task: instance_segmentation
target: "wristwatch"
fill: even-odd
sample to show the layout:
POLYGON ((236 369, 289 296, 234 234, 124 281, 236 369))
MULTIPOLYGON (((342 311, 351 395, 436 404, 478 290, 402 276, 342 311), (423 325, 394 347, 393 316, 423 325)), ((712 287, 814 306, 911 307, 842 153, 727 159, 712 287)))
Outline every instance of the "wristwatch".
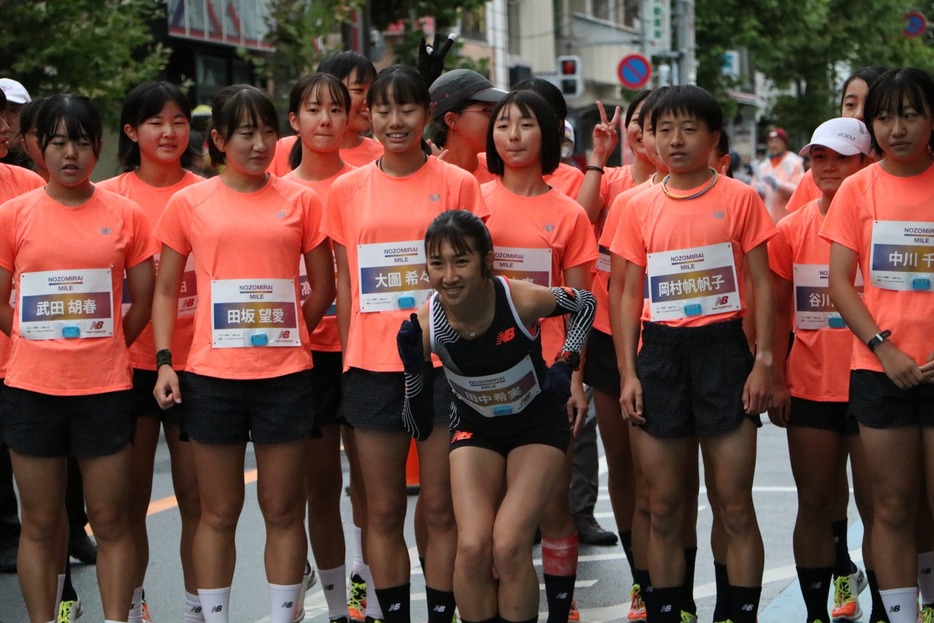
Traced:
POLYGON ((873 336, 867 343, 867 346, 870 351, 874 352, 876 348, 888 339, 893 333, 889 330, 885 330, 873 336))
POLYGON ((577 371, 580 367, 580 353, 578 352, 563 350, 556 356, 555 362, 563 361, 568 364, 572 371, 577 371))

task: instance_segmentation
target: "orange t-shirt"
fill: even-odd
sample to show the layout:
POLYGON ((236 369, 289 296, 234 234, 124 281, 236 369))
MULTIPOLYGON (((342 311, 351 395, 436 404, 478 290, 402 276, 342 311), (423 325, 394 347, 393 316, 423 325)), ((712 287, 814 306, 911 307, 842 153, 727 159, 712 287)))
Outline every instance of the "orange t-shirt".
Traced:
MULTIPOLYGON (((340 154, 343 161, 353 167, 359 167, 374 161, 383 155, 383 146, 377 141, 368 137, 362 137, 362 141, 357 147, 340 149, 340 154)), ((266 171, 280 177, 285 177, 293 170, 289 165, 289 157, 294 144, 298 139, 297 134, 280 138, 277 142, 276 154, 266 171)))
MULTIPOLYGON (((592 227, 584 209, 572 199, 553 189, 538 196, 528 197, 514 194, 498 180, 482 185, 481 190, 490 214, 487 224, 494 247, 496 273, 511 279, 529 280, 546 287, 564 285, 564 270, 594 262, 599 257, 592 227)), ((564 318, 558 317, 542 320, 542 350, 547 356, 560 352, 565 339, 564 318)))
MULTIPOLYGON (((773 236, 775 229, 761 200, 751 187, 734 179, 721 176, 709 191, 692 200, 668 198, 660 184, 633 197, 623 214, 610 248, 612 252, 639 266, 648 267, 651 254, 670 265, 655 275, 649 270, 650 290, 655 290, 655 297, 674 309, 673 316, 684 313, 683 318, 662 317, 654 311, 651 304, 644 307, 643 320, 674 326, 701 326, 743 317, 745 310, 743 258, 747 253, 773 236), (735 279, 722 267, 721 258, 705 263, 707 256, 713 257, 715 246, 721 255, 725 242, 730 244, 726 260, 731 260, 735 279), (707 313, 688 313, 690 305, 701 305, 707 313), (710 300, 692 304, 702 293, 710 300)), ((695 189, 677 191, 679 195, 689 195, 702 189, 706 183, 695 189)))
MULTIPOLYGON (((185 171, 181 180, 175 184, 167 187, 154 187, 143 182, 135 172, 128 172, 98 183, 98 187, 119 194, 132 200, 138 204, 149 219, 150 224, 154 227, 171 196, 180 189, 202 181, 201 177, 189 171, 185 171)), ((171 349, 173 356, 173 366, 178 370, 184 369, 193 334, 193 307, 191 313, 182 314, 177 318, 171 349)), ((145 370, 156 370, 155 359, 155 346, 150 322, 129 349, 130 361, 133 368, 145 370)), ((188 297, 195 295, 194 273, 186 273, 183 279, 188 297)), ((158 251, 154 258, 158 269, 159 255, 158 251)))
POLYGON ((161 242, 184 256, 194 254, 199 303, 194 322, 194 335, 185 370, 198 374, 227 379, 253 379, 277 377, 311 368, 308 332, 301 314, 298 267, 301 256, 327 241, 320 229, 322 204, 316 193, 298 184, 270 176, 268 183, 259 191, 248 193, 235 192, 227 187, 216 177, 180 190, 170 200, 154 231, 161 242), (260 338, 255 342, 252 333, 261 329, 260 338), (247 337, 255 347, 226 347, 245 346, 247 337))
MULTIPOLYGON (((856 252, 864 283, 863 302, 880 328, 892 331, 891 342, 919 364, 923 364, 934 350, 934 332, 931 328, 932 291, 892 290, 875 286, 870 278, 873 230, 886 226, 886 222, 897 221, 914 223, 908 229, 920 228, 928 232, 934 231, 934 165, 919 175, 908 177, 897 177, 887 173, 876 163, 865 168, 845 180, 837 192, 820 233, 822 238, 842 245, 856 252)), ((902 259, 913 257, 916 268, 923 268, 918 274, 934 272, 934 258, 930 244, 932 237, 930 233, 914 234, 907 231, 902 233, 903 246, 887 244, 880 261, 882 266, 888 266, 893 255, 900 254, 902 259)), ((883 368, 877 357, 854 336, 855 343, 852 350, 851 369, 864 369, 882 372, 883 368)))
POLYGON ((560 163, 553 173, 543 176, 546 183, 554 189, 572 199, 576 199, 579 190, 584 181, 584 174, 577 168, 568 164, 560 163))
POLYGON ((495 181, 498 177, 489 171, 485 154, 478 154, 478 166, 472 173, 478 181, 478 183, 482 185, 488 182, 495 181))
POLYGON ((625 165, 618 167, 605 167, 603 176, 601 174, 600 195, 600 200, 605 209, 609 208, 615 198, 622 193, 636 186, 635 181, 633 178, 631 165, 625 165))
POLYGON ((821 198, 822 194, 813 179, 813 172, 809 169, 801 179, 784 208, 789 212, 796 211, 806 204, 814 200, 821 198))
POLYGON ((626 209, 632 197, 652 187, 651 178, 645 182, 627 190, 616 196, 609 208, 601 235, 598 244, 600 256, 596 263, 592 290, 597 304, 593 328, 607 334, 611 333, 608 292, 611 264, 611 254, 610 247, 620 224, 621 216, 626 209))
MULTIPOLYGON (((823 275, 828 268, 831 244, 817 235, 824 221, 816 199, 777 223, 777 233, 769 242, 769 261, 771 270, 780 277, 794 284, 793 301, 776 301, 777 306, 791 303, 793 318, 797 309, 808 312, 833 310, 823 275)), ((848 401, 849 375, 849 354, 852 347, 852 334, 844 327, 803 328, 796 323, 794 344, 788 355, 786 366, 786 378, 790 395, 803 399, 826 402, 844 402, 848 401)))
POLYGON ((476 179, 468 172, 430 156, 425 165, 409 176, 393 177, 384 173, 372 162, 336 179, 328 194, 323 228, 334 242, 345 247, 350 274, 351 308, 348 341, 344 354, 344 370, 352 367, 378 372, 399 372, 403 370, 394 339, 402 321, 418 308, 431 292, 424 253, 424 238, 427 228, 438 214, 450 209, 466 209, 483 218, 487 214, 476 179))
POLYGON ((0 266, 12 272, 18 295, 12 326, 12 349, 6 377, 6 385, 45 394, 69 396, 94 394, 129 389, 131 385, 131 372, 120 314, 124 272, 151 258, 158 249, 148 219, 136 203, 110 192, 96 188, 90 199, 78 207, 65 206, 50 198, 44 189, 37 189, 6 202, 0 210, 0 266))
MULTIPOLYGON (((46 182, 42 177, 30 170, 17 166, 0 163, 0 204, 31 190, 43 187, 46 182)), ((7 363, 12 345, 10 339, 7 335, 0 332, 0 379, 5 376, 7 363)), ((15 290, 10 296, 15 300, 15 290)))
MULTIPOLYGON (((333 352, 341 351, 336 315, 336 301, 330 307, 310 336, 310 343, 312 351, 333 352)), ((326 179, 311 181, 298 178, 293 174, 288 175, 285 179, 312 188, 325 203, 330 187, 337 178, 355 168, 346 164, 336 175, 326 179)), ((306 275, 301 281, 301 294, 303 303, 311 292, 306 275)), ((304 275, 304 258, 300 263, 300 273, 304 275)))

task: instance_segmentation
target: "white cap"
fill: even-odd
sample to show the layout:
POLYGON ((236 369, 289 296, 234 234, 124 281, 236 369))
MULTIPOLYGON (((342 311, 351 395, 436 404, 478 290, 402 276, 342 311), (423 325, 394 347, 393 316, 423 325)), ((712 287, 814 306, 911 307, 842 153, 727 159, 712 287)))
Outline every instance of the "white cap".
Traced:
POLYGON ((831 149, 844 156, 863 154, 868 155, 870 151, 870 136, 863 122, 854 118, 839 117, 826 121, 817 128, 812 135, 811 142, 800 150, 799 155, 804 156, 808 155, 814 146, 821 146, 831 149))
POLYGON ((0 87, 9 103, 24 104, 31 102, 31 98, 28 92, 20 82, 9 78, 0 78, 0 87))

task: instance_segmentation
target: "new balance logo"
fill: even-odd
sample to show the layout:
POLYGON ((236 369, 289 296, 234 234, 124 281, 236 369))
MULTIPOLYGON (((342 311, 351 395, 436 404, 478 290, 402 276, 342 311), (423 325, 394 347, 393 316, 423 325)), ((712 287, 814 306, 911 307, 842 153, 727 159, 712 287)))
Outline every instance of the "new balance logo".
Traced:
POLYGON ((433 611, 439 613, 443 613, 446 611, 446 607, 443 605, 436 605, 433 607, 433 611))
POLYGON ((397 602, 397 603, 390 604, 387 610, 391 612, 401 611, 401 603, 397 602))
POLYGON ((280 607, 282 609, 293 609, 294 607, 294 602, 292 601, 284 601, 280 607))
POLYGON ((332 583, 333 584, 328 584, 324 586, 324 590, 329 591, 333 591, 335 587, 336 586, 332 583))
POLYGON ((823 582, 816 582, 809 586, 810 590, 814 590, 821 589, 823 586, 823 582))
POLYGON ((212 606, 211 612, 214 613, 219 613, 223 611, 223 606, 221 605, 217 605, 213 607, 212 606))
POLYGON ((893 605, 889 610, 889 612, 891 612, 895 613, 900 612, 900 605, 893 605))
POLYGON ((919 573, 923 575, 930 575, 932 572, 932 568, 924 568, 919 570, 919 573))
POLYGON ((464 441, 468 440, 472 438, 473 434, 472 432, 464 431, 457 431, 452 435, 451 439, 451 443, 459 441, 464 441))
POLYGON ((515 337, 515 327, 511 327, 497 334, 496 345, 500 345, 512 341, 515 337))
POLYGON ((569 596, 567 592, 561 592, 556 595, 556 599, 561 600, 567 600, 569 596))
POLYGON ((671 612, 672 610, 672 605, 670 604, 666 604, 660 607, 660 612, 665 613, 671 612))
POLYGON ((746 612, 750 612, 754 611, 754 604, 749 603, 751 604, 744 604, 741 608, 742 611, 746 612))

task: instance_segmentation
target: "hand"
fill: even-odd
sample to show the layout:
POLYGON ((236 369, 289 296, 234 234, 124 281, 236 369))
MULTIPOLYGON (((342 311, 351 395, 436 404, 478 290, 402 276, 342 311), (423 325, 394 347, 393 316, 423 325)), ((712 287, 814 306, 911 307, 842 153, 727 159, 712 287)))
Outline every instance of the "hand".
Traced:
POLYGON ((567 403, 571 395, 571 369, 567 362, 561 361, 557 361, 546 372, 542 386, 543 391, 550 393, 554 396, 555 401, 562 404, 567 403))
POLYGON ((749 415, 757 415, 767 410, 771 403, 772 393, 771 372, 770 367, 757 360, 744 386, 742 398, 744 411, 749 415))
POLYGON ((593 145, 592 154, 599 162, 590 163, 598 166, 605 166, 607 160, 619 142, 617 127, 619 125, 620 109, 617 105, 612 120, 608 121, 606 112, 601 102, 597 100, 596 104, 600 114, 600 123, 594 126, 592 137, 593 145))
POLYGON ((916 386, 922 382, 931 382, 927 380, 932 373, 930 368, 931 362, 925 363, 925 370, 921 369, 912 358, 896 347, 892 342, 887 340, 877 346, 874 352, 879 359, 885 373, 900 389, 906 390, 916 386))
POLYGON ((768 415, 771 422, 775 425, 784 428, 788 425, 790 418, 790 409, 791 401, 786 382, 782 378, 773 382, 772 389, 772 397, 771 402, 768 408, 768 415))
POLYGON ((571 426, 573 436, 577 437, 582 429, 587 418, 589 409, 589 403, 582 383, 579 379, 575 381, 572 376, 571 389, 571 396, 567 403, 567 410, 569 422, 571 426))
POLYGON ((762 179, 763 182, 774 189, 776 189, 779 185, 778 180, 774 176, 770 175, 765 175, 762 179))
POLYGON ((170 365, 161 365, 158 371, 157 379, 153 394, 161 410, 167 410, 182 401, 178 378, 177 374, 170 365))
POLYGON ((445 57, 453 45, 457 35, 452 32, 444 42, 439 42, 440 34, 436 33, 434 37, 434 43, 430 46, 424 37, 421 40, 419 51, 417 68, 420 74, 425 81, 429 86, 443 73, 445 57))
POLYGON ((430 139, 426 139, 426 143, 430 150, 432 155, 439 159, 444 160, 449 150, 441 148, 437 145, 430 139))
POLYGON ((929 383, 934 383, 934 351, 929 356, 927 362, 919 368, 924 376, 924 382, 929 383))
POLYGON ((425 360, 422 329, 417 314, 412 312, 410 319, 403 321, 396 338, 399 355, 405 371, 411 374, 417 374, 421 372, 425 360))
POLYGON ((621 384, 620 404, 623 418, 632 423, 638 425, 643 425, 646 421, 643 415, 643 396, 641 383, 635 374, 624 378, 621 384))

